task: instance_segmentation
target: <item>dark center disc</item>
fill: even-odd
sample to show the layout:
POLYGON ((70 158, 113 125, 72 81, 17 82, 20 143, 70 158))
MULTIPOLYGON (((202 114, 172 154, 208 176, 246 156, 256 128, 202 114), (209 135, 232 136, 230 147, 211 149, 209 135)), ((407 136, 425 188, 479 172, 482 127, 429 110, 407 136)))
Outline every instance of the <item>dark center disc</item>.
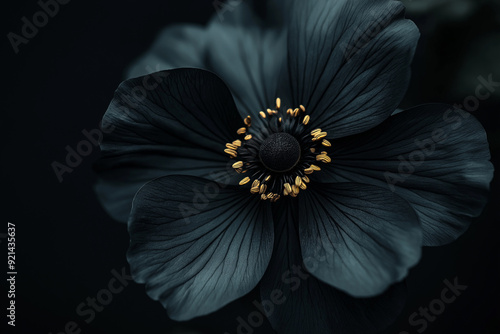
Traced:
POLYGON ((298 141, 291 135, 287 133, 275 133, 268 137, 261 145, 259 153, 260 159, 265 166, 267 168, 273 171, 280 172, 284 172, 293 168, 299 161, 301 153, 301 149, 298 141))

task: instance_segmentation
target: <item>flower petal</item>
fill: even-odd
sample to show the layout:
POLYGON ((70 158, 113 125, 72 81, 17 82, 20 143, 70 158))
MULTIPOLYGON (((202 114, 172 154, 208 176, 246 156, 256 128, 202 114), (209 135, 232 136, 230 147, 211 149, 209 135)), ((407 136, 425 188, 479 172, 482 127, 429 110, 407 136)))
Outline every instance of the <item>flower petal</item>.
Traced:
POLYGON ((262 304, 267 311, 267 315, 273 327, 278 333, 299 334, 307 333, 322 334, 328 334, 335 333, 340 334, 375 333, 391 324, 403 308, 406 296, 406 288, 403 282, 391 287, 382 295, 370 299, 354 298, 322 282, 309 273, 304 268, 299 240, 298 226, 301 215, 297 203, 279 203, 284 201, 279 200, 277 204, 288 204, 288 206, 279 208, 279 219, 275 217, 275 245, 271 262, 262 280, 261 287, 261 294, 262 304))
POLYGON ((331 165, 325 167, 321 177, 324 182, 343 182, 347 181, 372 184, 390 189, 410 203, 419 216, 423 231, 423 245, 428 246, 441 245, 453 241, 466 230, 472 217, 478 216, 486 204, 489 185, 493 175, 493 166, 489 160, 490 156, 486 134, 480 123, 471 114, 447 105, 437 104, 419 106, 392 116, 385 122, 368 132, 332 142, 335 158, 331 165))
POLYGON ((319 279, 356 297, 371 297, 382 293, 390 285, 401 280, 407 275, 409 268, 416 264, 420 257, 422 234, 416 214, 407 202, 385 189, 373 186, 353 183, 337 183, 335 184, 321 184, 305 194, 299 202, 299 228, 302 253, 307 270, 319 279))
POLYGON ((208 68, 218 74, 230 87, 242 117, 249 115, 257 117, 259 111, 275 107, 276 91, 280 72, 285 69, 286 51, 286 35, 284 30, 277 27, 265 26, 252 11, 247 3, 241 1, 232 12, 228 12, 221 18, 215 15, 207 29, 207 45, 206 64, 208 68))
POLYGON ((288 76, 279 81, 287 85, 288 96, 294 101, 294 105, 303 104, 311 113, 311 127, 322 127, 333 139, 362 132, 373 127, 389 117, 399 104, 406 90, 410 76, 410 66, 419 35, 418 30, 412 21, 404 19, 404 7, 399 1, 387 0, 366 1, 362 0, 319 0, 315 1, 295 1, 288 36, 288 76))
POLYGON ((168 176, 153 180, 140 189, 134 200, 129 223, 131 243, 128 255, 132 275, 137 282, 146 284, 147 293, 152 299, 160 301, 167 310, 170 317, 176 320, 185 320, 210 313, 251 291, 259 282, 265 271, 272 253, 273 235, 272 215, 269 204, 232 187, 221 188, 214 182, 200 178, 185 176, 168 176))
POLYGON ((100 179, 96 186, 96 190, 105 208, 115 219, 126 221, 135 192, 146 182, 160 176, 172 174, 194 175, 212 178, 219 177, 230 168, 228 156, 224 153, 225 143, 235 139, 236 131, 243 123, 237 112, 229 90, 219 78, 210 72, 194 69, 180 69, 165 71, 124 81, 119 87, 103 118, 103 122, 110 131, 105 132, 101 146, 102 156, 95 167, 100 179))
POLYGON ((151 48, 146 53, 133 63, 127 71, 126 77, 131 78, 146 75, 155 72, 177 68, 185 67, 198 68, 204 68, 204 59, 206 43, 206 32, 204 27, 186 24, 180 24, 167 27, 161 31, 151 48))

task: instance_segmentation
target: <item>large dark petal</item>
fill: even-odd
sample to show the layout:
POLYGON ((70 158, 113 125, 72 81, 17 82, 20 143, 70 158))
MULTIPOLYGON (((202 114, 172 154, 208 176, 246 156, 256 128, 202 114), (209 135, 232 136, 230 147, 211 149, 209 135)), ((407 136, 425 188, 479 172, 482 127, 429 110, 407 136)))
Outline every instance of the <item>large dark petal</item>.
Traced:
POLYGON ((283 199, 279 204, 286 204, 275 211, 275 245, 271 262, 262 280, 261 287, 261 298, 271 324, 278 333, 299 334, 307 333, 322 334, 329 334, 334 333, 341 334, 374 333, 390 325, 398 315, 404 306, 406 295, 406 288, 403 282, 391 287, 382 295, 372 298, 354 298, 317 279, 306 270, 302 259, 298 228, 300 213, 297 203, 281 203, 283 199))
POLYGON ((407 275, 409 268, 416 264, 420 258, 422 234, 417 215, 407 202, 388 190, 374 186, 352 183, 336 183, 334 184, 320 184, 304 194, 299 202, 299 230, 302 253, 307 270, 319 279, 356 297, 370 297, 382 293, 388 286, 403 279, 407 275))
POLYGON ((335 141, 333 145, 334 161, 317 176, 326 182, 342 182, 349 181, 376 185, 394 191, 412 205, 419 217, 423 231, 423 244, 429 246, 441 245, 453 241, 466 230, 472 217, 478 216, 486 204, 489 185, 493 175, 493 166, 489 160, 490 156, 486 134, 480 123, 470 114, 447 105, 432 104, 419 106, 392 116, 384 123, 365 133, 335 141))
POLYGON ((126 74, 126 78, 131 78, 141 76, 155 72, 177 68, 185 67, 198 68, 204 68, 204 62, 206 42, 206 32, 203 26, 199 26, 186 24, 170 26, 162 30, 159 34, 151 48, 147 52, 131 65, 126 74))
POLYGON ((386 0, 367 1, 363 0, 318 0, 316 1, 295 1, 288 36, 288 77, 281 78, 280 83, 285 84, 286 96, 293 100, 294 105, 303 104, 311 112, 311 127, 319 127, 328 132, 329 137, 337 138, 362 132, 373 127, 389 117, 399 104, 406 90, 410 76, 410 66, 419 35, 418 30, 412 21, 404 19, 404 7, 400 1, 386 0))
POLYGON ((159 300, 167 310, 170 317, 176 320, 185 320, 210 313, 251 291, 257 284, 265 272, 272 253, 273 237, 273 226, 270 205, 231 186, 224 188, 209 180, 186 176, 168 176, 153 180, 140 189, 134 200, 129 222, 129 228, 131 243, 128 255, 132 275, 137 282, 145 283, 148 295, 155 300, 159 300))
POLYGON ((126 221, 134 194, 144 183, 162 175, 181 174, 214 178, 227 170, 229 159, 224 153, 225 143, 235 139, 237 128, 243 124, 229 91, 223 82, 215 75, 206 71, 194 69, 180 69, 165 71, 124 81, 117 90, 114 97, 103 118, 103 122, 108 130, 105 134, 101 145, 102 157, 95 166, 100 178, 95 188, 105 208, 117 220, 126 221))
POLYGON ((239 110, 243 117, 247 115, 258 115, 259 111, 275 107, 276 90, 281 71, 285 69, 286 59, 286 31, 276 26, 267 25, 254 14, 246 2, 239 2, 231 11, 227 11, 221 15, 214 16, 207 29, 207 42, 206 67, 218 74, 229 86, 234 96, 239 110))

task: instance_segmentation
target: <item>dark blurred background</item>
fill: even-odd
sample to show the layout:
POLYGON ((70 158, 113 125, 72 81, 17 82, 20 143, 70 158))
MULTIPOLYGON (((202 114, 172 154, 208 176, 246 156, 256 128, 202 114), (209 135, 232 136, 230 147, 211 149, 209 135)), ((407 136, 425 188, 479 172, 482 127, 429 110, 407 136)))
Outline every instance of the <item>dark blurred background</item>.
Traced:
MULTIPOLYGON (((4 3, 2 24, 4 36, 2 46, 3 71, 1 130, 2 219, 0 233, 5 233, 9 221, 16 224, 17 254, 17 327, 8 329, 7 333, 65 333, 65 326, 81 328, 81 333, 114 333, 211 334, 236 333, 236 318, 254 310, 251 301, 257 296, 253 293, 209 316, 181 324, 169 320, 162 306, 146 297, 143 286, 130 282, 87 324, 84 317, 77 314, 77 307, 107 288, 114 271, 128 270, 125 254, 129 239, 125 226, 112 221, 99 205, 92 190, 95 179, 91 165, 100 155, 97 147, 60 183, 51 166, 53 161, 65 162, 67 144, 73 148, 84 138, 82 131, 96 128, 129 64, 149 48, 161 28, 176 22, 206 23, 216 12, 212 0, 158 1, 147 0, 95 1, 72 1, 60 6, 59 11, 28 43, 19 46, 19 52, 15 54, 7 37, 8 32, 20 34, 23 16, 30 18, 41 9, 35 0, 4 3)), ((469 96, 475 94, 479 75, 500 82, 500 2, 485 0, 404 0, 408 7, 407 16, 416 22, 422 34, 413 66, 413 77, 403 108, 429 102, 461 103, 469 96)), ((493 181, 490 202, 482 215, 458 241, 448 246, 425 249, 420 264, 413 269, 408 279, 409 300, 400 317, 385 333, 398 334, 403 331, 416 334, 416 328, 409 324, 408 317, 440 296, 446 278, 452 282, 455 277, 469 288, 429 325, 424 333, 500 333, 500 209, 500 183, 497 176, 493 181)), ((474 113, 487 130, 494 163, 499 167, 500 151, 500 86, 474 113)), ((267 323, 253 333, 273 333, 267 323)), ((6 254, 6 239, 0 237, 2 254, 6 254)), ((3 296, 2 307, 5 311, 7 297, 3 296)))

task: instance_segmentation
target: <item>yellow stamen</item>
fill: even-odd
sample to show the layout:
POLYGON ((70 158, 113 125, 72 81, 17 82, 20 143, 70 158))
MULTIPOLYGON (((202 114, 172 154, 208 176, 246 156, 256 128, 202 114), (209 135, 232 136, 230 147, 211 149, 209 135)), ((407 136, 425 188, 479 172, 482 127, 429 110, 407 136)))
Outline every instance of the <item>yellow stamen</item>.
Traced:
POLYGON ((267 200, 267 196, 265 194, 261 194, 261 200, 267 200))
POLYGON ((305 174, 312 174, 314 170, 311 168, 308 168, 304 169, 305 174))
POLYGON ((248 136, 247 134, 244 138, 245 140, 249 140, 252 139, 252 135, 250 133, 248 136))
POLYGON ((299 193, 300 189, 298 186, 294 185, 293 184, 292 189, 293 193, 296 195, 299 193))
POLYGON ((260 187, 259 193, 262 194, 264 194, 267 189, 267 185, 265 184, 261 184, 260 187))
POLYGON ((265 119, 266 118, 266 114, 262 111, 259 112, 259 113, 261 117, 265 119))
POLYGON ((233 158, 237 156, 237 152, 235 150, 229 149, 225 149, 224 152, 228 154, 232 157, 233 157, 233 158))
POLYGON ((321 169, 321 168, 315 165, 311 164, 310 167, 312 169, 315 171, 320 171, 321 169))
POLYGON ((308 115, 306 115, 303 120, 303 124, 306 125, 308 124, 310 120, 310 116, 308 115))
POLYGON ((305 190, 307 189, 307 185, 305 183, 301 183, 300 187, 299 185, 300 189, 305 190))
POLYGON ((237 134, 238 134, 240 135, 245 133, 247 129, 246 127, 243 127, 237 130, 237 134))
POLYGON ((251 116, 247 116, 244 120, 245 125, 248 127, 252 126, 251 125, 251 116))
POLYGON ((243 167, 241 166, 243 166, 243 162, 241 161, 239 161, 235 163, 231 166, 236 169, 243 167))
POLYGON ((254 180, 252 184, 252 188, 259 188, 260 184, 260 181, 258 180, 254 180))
POLYGON ((268 114, 271 115, 274 113, 271 109, 268 108, 267 111, 268 114))
POLYGON ((235 145, 230 143, 226 143, 226 147, 233 150, 237 150, 238 148, 239 147, 235 145))
POLYGON ((242 143, 240 140, 234 140, 232 144, 238 147, 240 147, 242 143))
POLYGON ((267 182, 271 179, 271 175, 269 175, 265 178, 265 182, 267 182))
POLYGON ((310 181, 310 180, 307 176, 303 176, 302 178, 305 183, 309 183, 310 181))
POLYGON ((274 195, 271 191, 268 195, 267 193, 267 198, 269 199, 273 197, 274 195))
POLYGON ((300 109, 304 112, 306 111, 305 107, 302 105, 300 105, 300 109))
POLYGON ((280 109, 281 105, 281 100, 282 99, 278 98, 276 100, 276 108, 279 109, 280 109))
POLYGON ((317 129, 316 129, 312 131, 311 130, 311 135, 313 136, 317 135, 316 134, 321 132, 321 129, 319 128, 317 129))
POLYGON ((316 151, 316 149, 314 148, 310 148, 310 151, 313 153, 317 152, 316 151))
POLYGON ((292 192, 292 188, 289 183, 285 183, 284 185, 285 189, 289 192, 287 193, 291 193, 292 192))
POLYGON ((322 139, 327 136, 327 132, 320 132, 315 134, 312 140, 315 141, 322 139))
POLYGON ((319 154, 321 155, 317 155, 316 158, 317 161, 321 161, 325 163, 327 163, 331 162, 331 158, 325 154, 319 154))
POLYGON ((296 176, 295 181, 295 185, 299 187, 301 186, 302 182, 302 180, 300 176, 296 176))
POLYGON ((246 177, 240 181, 239 184, 239 185, 243 185, 247 184, 250 180, 250 178, 248 177, 246 177))
POLYGON ((323 138, 322 145, 326 147, 331 147, 331 144, 328 140, 324 139, 323 138))

